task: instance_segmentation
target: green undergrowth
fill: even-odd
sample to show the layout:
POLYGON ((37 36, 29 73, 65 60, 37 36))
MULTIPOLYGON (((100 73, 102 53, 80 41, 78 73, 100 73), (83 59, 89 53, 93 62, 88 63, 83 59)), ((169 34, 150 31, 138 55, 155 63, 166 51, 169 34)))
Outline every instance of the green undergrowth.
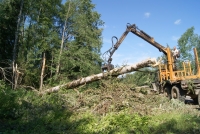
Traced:
POLYGON ((155 134, 166 133, 171 134, 175 133, 182 134, 196 134, 200 133, 200 111, 192 105, 186 105, 175 100, 170 101, 160 95, 149 93, 148 89, 136 89, 134 86, 117 82, 112 83, 108 82, 104 82, 100 88, 79 89, 61 90, 56 93, 41 95, 36 92, 30 91, 26 91, 25 89, 21 89, 14 91, 4 86, 0 91, 0 133, 7 134, 23 134, 42 133, 54 134, 58 133, 63 134, 130 134, 128 133, 147 134, 151 133, 155 134))
POLYGON ((178 110, 175 110, 169 113, 163 113, 156 116, 153 116, 151 122, 150 120, 149 124, 153 124, 154 125, 150 126, 152 133, 159 134, 159 133, 172 134, 199 134, 200 132, 200 117, 191 114, 187 114, 178 110))

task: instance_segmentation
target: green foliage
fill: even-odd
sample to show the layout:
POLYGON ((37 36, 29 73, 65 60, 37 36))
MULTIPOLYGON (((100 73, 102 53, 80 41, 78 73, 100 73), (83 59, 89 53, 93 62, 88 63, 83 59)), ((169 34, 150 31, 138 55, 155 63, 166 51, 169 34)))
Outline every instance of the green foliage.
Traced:
POLYGON ((8 0, 1 0, 0 3, 0 28, 1 26, 0 35, 0 65, 1 67, 5 67, 9 65, 10 64, 10 60, 12 60, 13 47, 15 38, 15 35, 17 18, 19 10, 19 5, 18 1, 8 0))
MULTIPOLYGON (((199 48, 200 42, 200 37, 199 35, 194 33, 195 28, 193 27, 190 28, 186 30, 186 31, 181 37, 178 41, 178 46, 180 50, 181 57, 179 59, 179 67, 181 63, 181 62, 186 61, 191 61, 192 70, 193 69, 195 69, 195 64, 194 57, 193 48, 197 48, 197 51, 200 52, 199 48)), ((198 55, 199 57, 200 59, 200 55, 198 55)))
POLYGON ((23 0, 23 5, 19 26, 19 31, 16 32, 17 21, 20 10, 20 5, 22 0, 4 0, 0 2, 0 26, 4 29, 0 31, 0 67, 11 67, 13 52, 13 47, 17 32, 18 38, 16 52, 16 62, 18 66, 18 69, 21 73, 18 84, 32 86, 36 88, 39 88, 41 69, 43 64, 42 60, 44 52, 46 56, 46 60, 44 76, 44 84, 59 83, 68 79, 75 79, 100 72, 101 68, 100 69, 101 64, 100 51, 102 42, 101 37, 102 29, 100 28, 103 24, 103 22, 100 18, 100 14, 94 10, 95 7, 90 0, 74 0, 68 1, 62 4, 62 0, 52 0, 46 1, 42 0, 23 0), (56 70, 58 65, 60 65, 58 78, 56 70), (63 47, 60 46, 63 41, 63 47))
POLYGON ((58 94, 47 95, 45 96, 40 97, 40 96, 31 91, 26 91, 20 90, 22 91, 5 90, 4 94, 0 93, 1 102, 0 119, 1 117, 0 124, 1 124, 0 131, 2 132, 9 133, 13 131, 14 129, 15 133, 49 133, 55 133, 55 132, 68 129, 69 117, 71 116, 71 112, 68 110, 62 107, 64 103, 64 102, 60 97, 58 94))
MULTIPOLYGON (((77 131, 85 134, 90 133, 108 134, 109 133, 117 133, 121 134, 125 133, 143 133, 148 131, 146 131, 147 129, 148 123, 150 119, 149 117, 142 117, 136 114, 131 114, 125 110, 118 113, 110 113, 103 117, 100 117, 92 115, 89 113, 82 114, 82 118, 80 119, 84 122, 78 124, 78 127, 75 123, 74 126, 74 131, 69 131, 73 133, 75 131, 77 131)), ((76 120, 78 119, 76 118, 75 118, 76 120)))
POLYGON ((116 83, 111 83, 103 88, 101 87, 97 89, 91 89, 80 91, 80 89, 72 90, 60 90, 58 93, 46 95, 41 95, 37 92, 21 90, 10 90, 2 80, 0 85, 3 90, 0 90, 0 132, 5 133, 53 133, 66 133, 75 134, 79 133, 84 134, 94 134, 98 133, 103 134, 111 133, 116 134, 142 133, 146 134, 151 133, 155 134, 160 133, 186 133, 191 134, 200 132, 199 128, 200 124, 199 114, 197 110, 191 108, 191 105, 186 105, 173 100, 172 102, 167 101, 159 95, 158 96, 150 94, 149 97, 147 93, 141 100, 141 97, 137 96, 135 91, 130 90, 128 84, 132 83, 123 84, 120 80, 116 83), (103 114, 99 114, 95 112, 95 107, 102 105, 106 106, 106 102, 111 102, 110 107, 111 109, 103 114), (125 107, 122 109, 113 109, 119 107, 120 101, 122 105, 125 101, 129 106, 125 107), (147 114, 143 115, 142 113, 145 112, 146 108, 149 108, 147 114))
POLYGON ((178 41, 178 45, 181 53, 181 59, 184 60, 191 60, 192 56, 192 54, 190 52, 192 48, 194 45, 192 42, 193 40, 194 31, 194 27, 192 27, 188 29, 187 30, 181 37, 178 41))
MULTIPOLYGON (((42 95, 37 92, 27 91, 25 89, 11 90, 5 82, 0 79, 0 133, 75 133, 103 133, 193 133, 199 133, 200 120, 196 115, 192 115, 191 109, 185 112, 185 104, 173 101, 168 102, 154 96, 146 99, 148 93, 146 89, 142 89, 138 92, 132 89, 133 86, 138 86, 147 85, 155 80, 154 70, 146 68, 132 74, 128 74, 123 80, 107 80, 107 82, 98 82, 82 87, 78 90, 61 91, 55 94, 46 95, 42 95), (157 108, 163 104, 165 108, 157 108), (144 106, 145 103, 150 106, 144 106), (153 105, 148 104, 153 102, 153 105)), ((90 0, 72 0, 62 4, 60 0, 51 0, 47 1, 43 0, 24 0, 24 4, 21 18, 17 51, 17 59, 18 69, 21 73, 20 76, 20 84, 39 87, 39 77, 41 73, 42 61, 42 54, 46 53, 46 63, 44 75, 44 83, 55 85, 55 82, 61 83, 100 72, 101 59, 100 56, 100 50, 102 42, 101 37, 103 21, 100 18, 100 14, 94 11, 95 7, 90 0), (62 50, 60 65, 59 76, 55 77, 57 64, 58 65, 60 50, 62 50), (64 45, 62 49, 60 48, 65 23, 66 27, 64 34, 64 45)), ((0 32, 0 67, 9 67, 12 60, 13 48, 20 4, 21 0, 2 0, 0 3, 0 26, 2 29, 0 32)), ((178 45, 181 52, 181 60, 192 60, 193 56, 191 53, 193 47, 197 47, 200 53, 200 37, 194 33, 194 26, 185 32, 179 40, 178 45)))
POLYGON ((199 121, 198 116, 194 116, 189 114, 180 114, 177 112, 172 112, 170 113, 164 113, 160 115, 155 116, 154 118, 155 119, 150 121, 150 124, 152 124, 151 129, 153 134, 162 133, 168 133, 166 134, 176 133, 178 134, 187 133, 191 134, 194 133, 196 134, 200 132, 199 123, 200 125, 200 119, 199 121))
POLYGON ((156 70, 149 68, 144 68, 144 69, 137 71, 132 74, 127 74, 124 80, 125 83, 131 83, 138 86, 149 85, 156 80, 156 70))
POLYGON ((81 76, 82 77, 88 76, 88 75, 92 74, 99 73, 101 69, 100 67, 101 65, 100 50, 102 42, 101 39, 101 35, 102 29, 98 28, 103 25, 102 19, 101 21, 100 18, 100 14, 99 14, 95 11, 93 11, 95 7, 91 2, 90 0, 81 0, 77 1, 67 2, 65 5, 66 10, 70 4, 70 8, 75 8, 68 18, 69 23, 68 21, 70 27, 67 29, 71 29, 65 33, 70 35, 70 39, 67 40, 65 45, 65 49, 61 58, 61 76, 65 75, 70 79, 76 79, 81 76))
POLYGON ((19 111, 19 106, 17 102, 20 97, 17 93, 8 88, 7 87, 6 83, 4 81, 0 80, 0 107, 1 105, 0 112, 0 119, 17 119, 19 116, 18 109, 19 111))

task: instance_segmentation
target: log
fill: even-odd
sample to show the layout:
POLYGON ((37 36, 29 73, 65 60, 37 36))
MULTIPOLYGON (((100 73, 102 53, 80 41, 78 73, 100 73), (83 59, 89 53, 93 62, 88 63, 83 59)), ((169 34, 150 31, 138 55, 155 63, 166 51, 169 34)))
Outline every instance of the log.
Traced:
POLYGON ((46 90, 45 89, 45 93, 49 93, 58 91, 59 89, 64 87, 65 88, 71 88, 75 87, 91 82, 96 81, 102 79, 108 78, 110 76, 116 76, 131 72, 136 71, 141 68, 152 66, 156 65, 157 63, 156 59, 151 58, 146 60, 145 60, 139 63, 127 66, 124 66, 119 68, 115 68, 111 70, 108 72, 104 72, 94 75, 89 76, 75 80, 71 82, 60 85, 50 88, 46 90))

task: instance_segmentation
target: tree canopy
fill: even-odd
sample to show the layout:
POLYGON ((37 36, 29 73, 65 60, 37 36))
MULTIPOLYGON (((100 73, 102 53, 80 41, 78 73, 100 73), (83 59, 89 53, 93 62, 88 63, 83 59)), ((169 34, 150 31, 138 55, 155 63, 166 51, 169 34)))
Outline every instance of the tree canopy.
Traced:
POLYGON ((11 81, 11 77, 13 77, 12 71, 15 72, 15 78, 18 84, 31 86, 38 88, 41 80, 45 79, 43 84, 49 84, 61 82, 61 80, 75 79, 95 73, 100 71, 101 64, 100 51, 102 43, 102 39, 101 38, 103 21, 100 19, 101 15, 94 10, 95 6, 90 0, 72 0, 62 3, 62 0, 51 0, 47 1, 41 0, 2 0, 0 3, 0 54, 1 79, 6 78, 11 81), (3 75, 3 72, 10 72, 3 75))
MULTIPOLYGON (((37 88, 50 84, 52 85, 79 78, 85 77, 92 74, 100 73, 102 60, 100 50, 102 46, 102 27, 104 23, 100 18, 102 16, 95 10, 95 6, 91 0, 69 0, 64 3, 60 0, 51 0, 47 1, 43 0, 0 0, 0 59, 0 79, 5 79, 15 85, 23 85, 30 86, 37 88)), ((200 36, 194 33, 195 28, 191 27, 182 35, 178 41, 178 47, 181 53, 180 62, 187 60, 192 61, 192 66, 194 67, 193 59, 194 57, 192 48, 196 47, 200 55, 200 36)), ((142 86, 142 81, 146 81, 146 79, 150 79, 151 75, 145 76, 145 73, 137 72, 134 77, 137 79, 136 83, 142 86)))
POLYGON ((181 57, 179 58, 179 62, 188 61, 190 61, 193 69, 194 69, 195 64, 194 55, 193 48, 197 48, 198 54, 199 59, 200 57, 200 37, 199 35, 194 33, 195 28, 193 27, 189 28, 188 28, 185 33, 184 32, 180 38, 179 38, 178 42, 178 46, 180 50, 180 55, 181 57))

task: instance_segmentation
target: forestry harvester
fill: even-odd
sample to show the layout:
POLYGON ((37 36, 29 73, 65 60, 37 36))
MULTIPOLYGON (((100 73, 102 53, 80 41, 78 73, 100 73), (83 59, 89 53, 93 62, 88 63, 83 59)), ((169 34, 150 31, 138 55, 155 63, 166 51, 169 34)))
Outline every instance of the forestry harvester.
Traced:
POLYGON ((149 43, 155 47, 166 56, 167 62, 165 63, 161 63, 156 66, 157 70, 157 78, 155 82, 156 83, 152 83, 153 88, 161 93, 163 93, 170 99, 178 99, 181 101, 185 101, 186 96, 190 96, 194 101, 199 103, 200 106, 200 66, 198 58, 198 56, 196 48, 193 49, 194 51, 196 69, 196 73, 192 70, 191 63, 192 62, 188 61, 182 62, 182 67, 179 67, 182 69, 177 69, 176 65, 177 59, 172 55, 172 51, 169 47, 165 47, 155 41, 154 38, 138 28, 135 24, 130 25, 128 22, 126 30, 122 35, 119 40, 115 36, 111 39, 115 39, 117 40, 115 44, 113 44, 113 47, 104 54, 108 54, 108 58, 105 63, 102 67, 102 71, 108 71, 114 68, 115 67, 111 64, 112 60, 112 56, 121 44, 129 32, 130 32, 136 35, 149 43))

